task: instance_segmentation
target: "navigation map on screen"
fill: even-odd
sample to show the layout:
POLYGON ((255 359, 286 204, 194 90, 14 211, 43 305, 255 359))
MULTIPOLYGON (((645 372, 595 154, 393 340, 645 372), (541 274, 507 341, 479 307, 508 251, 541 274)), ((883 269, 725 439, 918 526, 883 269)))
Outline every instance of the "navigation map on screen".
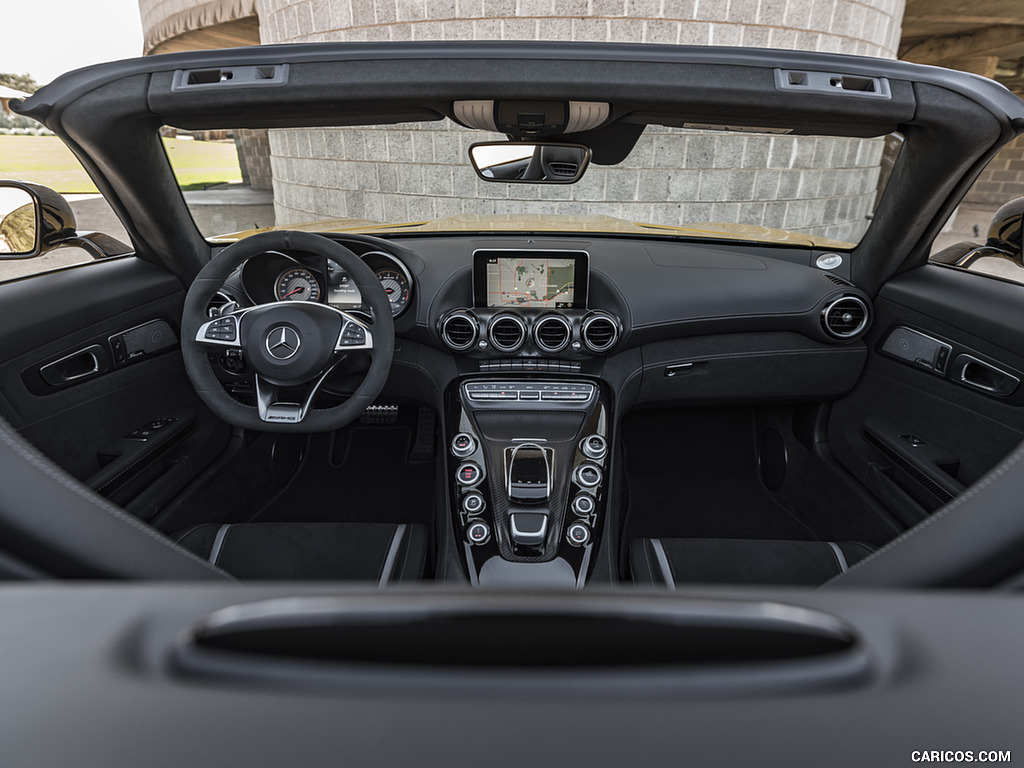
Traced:
POLYGON ((519 256, 509 257, 489 256, 486 261, 486 305, 490 307, 514 306, 530 308, 570 308, 574 306, 576 260, 572 258, 528 258, 519 256))

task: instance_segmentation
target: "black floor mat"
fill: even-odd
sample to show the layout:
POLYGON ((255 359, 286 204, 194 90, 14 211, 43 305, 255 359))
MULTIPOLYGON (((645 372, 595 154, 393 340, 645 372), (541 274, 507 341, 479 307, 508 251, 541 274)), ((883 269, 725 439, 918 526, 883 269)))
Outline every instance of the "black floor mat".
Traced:
POLYGON ((755 455, 753 410, 744 408, 697 408, 693 409, 638 411, 625 418, 622 426, 629 499, 629 514, 623 540, 645 537, 798 539, 811 540, 817 538, 811 530, 776 502, 760 481, 755 455))
POLYGON ((254 522, 325 522, 431 523, 433 513, 436 461, 409 461, 419 409, 409 407, 410 415, 403 413, 394 425, 368 426, 359 423, 333 433, 312 436, 307 457, 293 481, 254 518, 254 522))

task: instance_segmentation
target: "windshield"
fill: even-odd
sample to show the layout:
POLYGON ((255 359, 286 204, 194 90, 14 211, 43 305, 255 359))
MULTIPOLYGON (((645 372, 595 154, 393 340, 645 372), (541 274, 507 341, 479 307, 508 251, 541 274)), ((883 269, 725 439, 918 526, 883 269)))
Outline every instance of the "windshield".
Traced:
MULTIPOLYGON (((740 131, 721 126, 690 128, 646 127, 622 162, 604 165, 599 151, 579 183, 559 185, 495 182, 479 179, 468 159, 468 147, 475 142, 501 140, 503 136, 464 128, 448 120, 391 126, 187 132, 164 129, 168 155, 200 231, 209 238, 272 226, 321 230, 378 232, 413 225, 420 231, 484 231, 503 230, 623 232, 753 240, 842 249, 853 248, 863 236, 899 146, 897 140, 792 135, 777 131, 740 131)), ((604 161, 623 148, 604 149, 604 161)))

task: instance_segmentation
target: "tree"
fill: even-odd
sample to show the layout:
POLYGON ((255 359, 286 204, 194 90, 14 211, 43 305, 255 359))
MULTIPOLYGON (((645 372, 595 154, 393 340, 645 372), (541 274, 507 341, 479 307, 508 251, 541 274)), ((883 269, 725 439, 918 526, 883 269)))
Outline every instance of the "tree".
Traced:
POLYGON ((33 93, 40 87, 36 82, 32 76, 27 73, 20 74, 10 73, 0 73, 0 84, 26 93, 33 93))

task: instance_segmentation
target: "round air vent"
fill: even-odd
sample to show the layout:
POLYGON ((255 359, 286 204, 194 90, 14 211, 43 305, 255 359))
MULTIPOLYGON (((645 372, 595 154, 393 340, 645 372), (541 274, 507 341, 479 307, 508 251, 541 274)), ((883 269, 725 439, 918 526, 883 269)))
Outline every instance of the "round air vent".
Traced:
POLYGON ((612 348, 618 339, 619 329, 617 321, 610 315, 603 313, 593 313, 584 320, 581 331, 582 339, 587 348, 594 352, 604 352, 612 348))
POLYGON ((512 352, 520 348, 527 338, 527 331, 525 323, 517 315, 505 314, 496 316, 491 322, 488 329, 488 336, 491 343, 498 350, 504 352, 512 352))
POLYGON ((854 338, 866 328, 869 317, 868 305, 861 299, 855 296, 844 296, 829 303, 822 311, 821 320, 823 326, 827 333, 836 338, 845 340, 854 338))
POLYGON ((572 330, 569 321, 560 315, 545 315, 536 322, 533 329, 534 340, 538 348, 547 353, 557 353, 566 347, 570 342, 572 330))
POLYGON ((442 322, 441 329, 442 340, 452 349, 456 351, 463 351, 469 349, 477 339, 478 333, 478 326, 475 318, 465 311, 460 310, 452 313, 442 322))

